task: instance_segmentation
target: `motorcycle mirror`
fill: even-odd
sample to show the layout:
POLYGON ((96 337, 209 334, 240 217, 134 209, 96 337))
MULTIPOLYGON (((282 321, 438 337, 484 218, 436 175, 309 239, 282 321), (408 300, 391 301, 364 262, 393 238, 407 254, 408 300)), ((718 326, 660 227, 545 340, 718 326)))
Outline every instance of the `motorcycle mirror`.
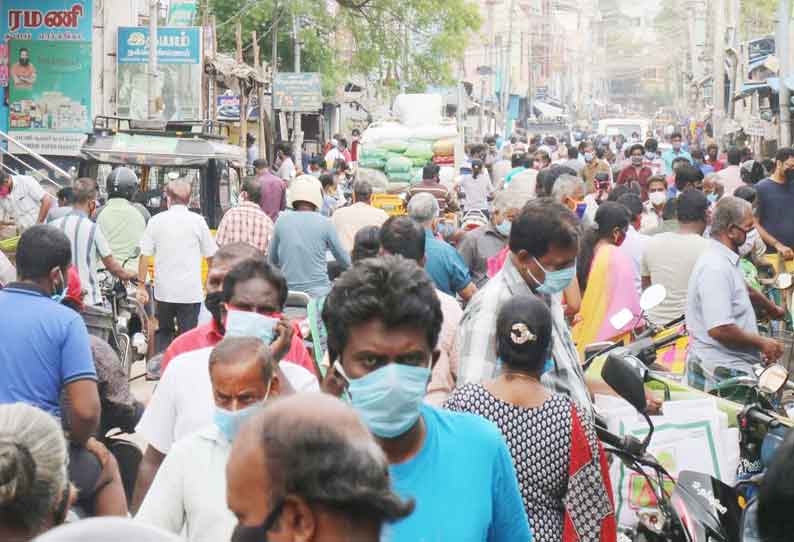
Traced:
POLYGON ((775 288, 783 290, 788 289, 792 284, 792 275, 788 273, 782 273, 777 276, 775 283, 775 288))
POLYGON ((664 301, 667 295, 666 288, 660 284, 655 284, 644 290, 640 298, 640 307, 645 312, 656 307, 664 301))
POLYGON ((618 348, 609 354, 601 372, 602 377, 606 383, 639 412, 644 413, 647 406, 644 384, 647 376, 647 369, 643 363, 624 348, 618 348))
POLYGON ((629 309, 625 308, 615 314, 609 319, 610 323, 614 329, 618 330, 622 329, 634 319, 633 313, 629 309))
POLYGON ((758 387, 763 393, 772 395, 780 391, 788 380, 789 373, 782 365, 771 365, 763 370, 758 381, 758 387))

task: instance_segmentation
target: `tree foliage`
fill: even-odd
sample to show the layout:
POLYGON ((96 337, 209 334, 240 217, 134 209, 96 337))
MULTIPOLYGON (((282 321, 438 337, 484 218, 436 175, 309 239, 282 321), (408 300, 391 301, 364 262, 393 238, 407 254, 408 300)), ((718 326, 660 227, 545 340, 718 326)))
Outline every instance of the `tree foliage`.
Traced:
POLYGON ((468 39, 480 28, 479 10, 474 0, 336 0, 330 3, 325 0, 209 0, 209 10, 217 17, 219 50, 231 53, 235 51, 235 23, 242 22, 246 62, 252 62, 251 31, 256 30, 261 40, 262 58, 269 64, 272 60, 270 31, 277 20, 278 49, 277 54, 279 69, 291 72, 293 54, 292 23, 293 15, 299 22, 299 37, 302 44, 302 71, 320 71, 323 75, 324 89, 328 95, 352 76, 363 76, 372 84, 387 91, 394 91, 403 79, 409 89, 422 89, 429 84, 448 84, 453 80, 468 39))

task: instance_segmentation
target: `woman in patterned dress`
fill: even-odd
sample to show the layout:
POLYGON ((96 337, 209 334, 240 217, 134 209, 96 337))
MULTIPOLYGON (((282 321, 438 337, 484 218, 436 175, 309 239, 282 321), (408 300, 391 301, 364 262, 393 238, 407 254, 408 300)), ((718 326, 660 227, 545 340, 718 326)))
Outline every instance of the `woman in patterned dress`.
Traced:
POLYGON ((551 359, 551 314, 546 305, 537 296, 517 296, 504 304, 498 315, 496 345, 502 373, 496 378, 483 384, 468 384, 454 391, 445 405, 447 409, 477 414, 495 423, 501 430, 509 446, 517 474, 525 507, 533 532, 533 540, 541 542, 577 541, 610 542, 616 540, 616 523, 607 465, 603 451, 597 439, 590 414, 566 396, 548 392, 540 382, 541 374, 555 363, 551 359))

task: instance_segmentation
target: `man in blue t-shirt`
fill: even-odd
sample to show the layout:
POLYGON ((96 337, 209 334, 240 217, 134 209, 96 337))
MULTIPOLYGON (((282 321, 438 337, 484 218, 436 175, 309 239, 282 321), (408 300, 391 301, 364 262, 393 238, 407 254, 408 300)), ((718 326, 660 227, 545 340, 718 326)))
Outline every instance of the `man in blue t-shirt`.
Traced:
POLYGON ((20 238, 16 256, 18 282, 13 282, 0 292, 0 313, 4 316, 0 331, 0 404, 22 402, 35 406, 67 422, 70 446, 69 475, 79 491, 78 503, 83 509, 101 514, 127 515, 126 503, 117 464, 107 456, 108 452, 93 437, 99 423, 100 407, 96 372, 86 326, 79 314, 60 303, 66 293, 68 268, 71 260, 70 242, 64 233, 52 226, 36 225, 26 230, 20 238))
POLYGON ((794 206, 794 148, 786 147, 778 150, 775 157, 775 168, 770 177, 759 182, 756 186, 758 207, 757 212, 757 228, 769 250, 780 254, 787 260, 794 260, 794 222, 791 218, 791 211, 794 206))
POLYGON ((532 538, 510 453, 500 432, 493 424, 477 416, 438 410, 423 403, 432 367, 439 355, 436 345, 442 322, 441 308, 432 281, 416 263, 398 256, 384 256, 360 262, 337 280, 324 305, 323 318, 328 328, 328 348, 335 372, 347 382, 352 405, 375 436, 390 464, 390 474, 396 491, 403 499, 415 499, 415 510, 410 516, 387 527, 382 538, 389 542, 413 542, 447 540, 474 542, 526 542, 532 538))
POLYGON ((459 294, 464 301, 468 301, 476 292, 477 288, 472 279, 470 271, 460 255, 452 246, 445 242, 435 238, 433 233, 439 217, 439 206, 436 198, 429 194, 420 193, 412 197, 408 205, 408 213, 410 217, 422 225, 426 232, 425 255, 425 270, 439 290, 449 295, 459 294))

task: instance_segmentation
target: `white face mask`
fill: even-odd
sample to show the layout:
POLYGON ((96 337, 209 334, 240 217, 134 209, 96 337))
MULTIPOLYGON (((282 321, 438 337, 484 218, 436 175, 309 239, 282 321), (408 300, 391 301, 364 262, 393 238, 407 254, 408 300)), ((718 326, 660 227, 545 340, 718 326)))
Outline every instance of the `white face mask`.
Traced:
POLYGON ((667 195, 665 191, 659 192, 653 192, 649 193, 648 197, 651 204, 655 206, 659 206, 665 204, 667 200, 667 195))
POLYGON ((756 229, 752 229, 746 236, 746 241, 739 247, 738 252, 741 257, 745 257, 752 253, 756 240, 759 234, 756 229))

